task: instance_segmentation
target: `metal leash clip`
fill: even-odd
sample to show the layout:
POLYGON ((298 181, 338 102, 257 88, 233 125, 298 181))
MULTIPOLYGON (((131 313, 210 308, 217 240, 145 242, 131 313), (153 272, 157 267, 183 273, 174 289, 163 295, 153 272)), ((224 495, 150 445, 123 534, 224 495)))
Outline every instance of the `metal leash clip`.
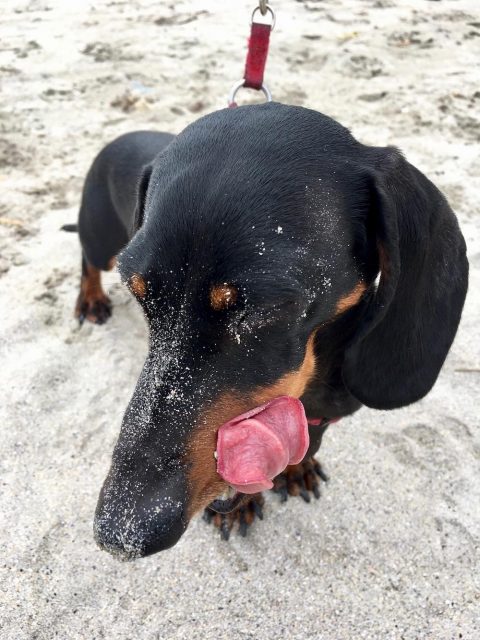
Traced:
POLYGON ((271 7, 266 0, 259 0, 259 6, 254 9, 252 13, 251 20, 251 24, 253 24, 256 13, 259 11, 264 18, 268 12, 271 17, 271 21, 270 30, 273 31, 276 23, 276 17, 275 13, 271 7))
MULTIPOLYGON (((238 106, 235 100, 237 94, 240 89, 245 87, 245 81, 246 80, 242 79, 232 87, 231 91, 228 98, 228 107, 236 107, 238 106)), ((270 91, 266 85, 263 82, 259 90, 261 90, 265 97, 267 102, 273 101, 272 95, 270 91)))
POLYGON ((264 72, 268 53, 270 34, 275 25, 276 18, 273 10, 268 3, 268 0, 259 0, 259 5, 252 11, 251 26, 251 30, 245 67, 244 78, 236 83, 232 88, 228 98, 228 107, 234 107, 238 106, 235 101, 236 95, 240 88, 244 87, 262 91, 265 97, 268 102, 272 100, 272 96, 268 88, 263 81, 264 72), (255 17, 258 11, 263 16, 270 14, 271 18, 271 23, 260 22, 256 22, 255 17))

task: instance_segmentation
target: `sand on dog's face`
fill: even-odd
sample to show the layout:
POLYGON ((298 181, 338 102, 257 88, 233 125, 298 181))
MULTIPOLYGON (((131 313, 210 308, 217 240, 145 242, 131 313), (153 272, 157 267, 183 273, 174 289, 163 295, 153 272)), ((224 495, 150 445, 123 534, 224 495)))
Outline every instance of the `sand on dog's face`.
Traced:
POLYGON ((62 224, 75 221, 83 178, 99 147, 123 132, 147 128, 178 132, 194 119, 224 105, 230 86, 241 76, 252 1, 180 0, 172 4, 144 2, 6 2, 2 3, 0 158, 0 381, 2 385, 0 458, 2 484, 1 573, 2 635, 7 638, 210 638, 227 637, 358 638, 473 638, 478 636, 478 553, 480 539, 478 454, 479 330, 480 187, 478 61, 480 57, 480 20, 477 0, 431 2, 404 0, 274 0, 278 23, 272 38, 266 80, 276 100, 311 107, 335 117, 365 144, 395 144, 444 191, 459 217, 471 255, 471 286, 460 331, 439 380, 429 397, 411 407, 390 413, 365 410, 330 429, 325 438, 321 457, 332 479, 320 502, 312 506, 293 500, 281 507, 274 496, 268 498, 264 517, 246 541, 233 536, 226 546, 198 519, 173 550, 134 565, 120 565, 95 547, 91 530, 94 507, 123 415, 146 353, 146 333, 141 313, 112 273, 106 286, 116 308, 106 327, 77 327, 71 316, 79 282, 80 256, 76 236, 57 231, 62 224))

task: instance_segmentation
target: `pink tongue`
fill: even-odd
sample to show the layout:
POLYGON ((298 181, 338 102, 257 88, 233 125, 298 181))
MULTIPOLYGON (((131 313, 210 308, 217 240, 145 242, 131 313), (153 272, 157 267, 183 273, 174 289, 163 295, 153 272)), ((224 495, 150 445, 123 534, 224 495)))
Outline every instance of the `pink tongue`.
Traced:
POLYGON ((309 443, 308 426, 303 406, 299 400, 285 395, 237 417, 222 425, 218 431, 217 448, 217 472, 226 482, 240 492, 251 494, 272 488, 272 479, 289 465, 299 463, 305 455, 309 443))

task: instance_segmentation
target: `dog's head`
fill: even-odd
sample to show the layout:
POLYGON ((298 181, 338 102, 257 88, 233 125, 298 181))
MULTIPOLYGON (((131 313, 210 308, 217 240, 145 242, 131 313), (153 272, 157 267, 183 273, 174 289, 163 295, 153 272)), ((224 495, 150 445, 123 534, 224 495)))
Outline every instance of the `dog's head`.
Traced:
POLYGON ((282 395, 300 398, 326 375, 333 360, 340 365, 346 391, 369 407, 392 408, 413 402, 430 391, 446 355, 458 325, 466 289, 465 247, 454 216, 438 190, 393 148, 370 148, 357 143, 346 129, 327 117, 305 109, 273 104, 215 112, 190 126, 145 170, 139 186, 135 236, 119 257, 119 272, 143 308, 150 330, 149 353, 123 421, 110 470, 99 499, 95 523, 96 539, 108 550, 127 558, 147 555, 176 544, 192 516, 225 490, 226 484, 217 473, 215 454, 218 428, 234 417, 282 395), (343 334, 332 351, 321 336, 343 334))

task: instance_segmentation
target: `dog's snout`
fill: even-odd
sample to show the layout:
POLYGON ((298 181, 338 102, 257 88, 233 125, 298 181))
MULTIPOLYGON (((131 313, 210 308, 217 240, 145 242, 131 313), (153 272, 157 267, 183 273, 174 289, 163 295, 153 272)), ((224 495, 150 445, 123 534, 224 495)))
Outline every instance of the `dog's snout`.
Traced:
POLYGON ((162 515, 153 523, 143 526, 142 521, 134 519, 122 521, 117 518, 106 516, 102 509, 97 512, 94 522, 94 533, 97 544, 103 549, 123 560, 133 560, 137 558, 144 557, 169 548, 177 542, 186 529, 186 523, 183 517, 183 510, 176 505, 162 509, 162 515))
POLYGON ((153 485, 137 481, 126 483, 120 478, 109 475, 101 492, 97 506, 94 523, 94 534, 97 544, 103 549, 122 560, 132 560, 153 554, 159 551, 167 549, 176 544, 186 529, 187 525, 183 474, 177 473, 169 478, 153 485))

